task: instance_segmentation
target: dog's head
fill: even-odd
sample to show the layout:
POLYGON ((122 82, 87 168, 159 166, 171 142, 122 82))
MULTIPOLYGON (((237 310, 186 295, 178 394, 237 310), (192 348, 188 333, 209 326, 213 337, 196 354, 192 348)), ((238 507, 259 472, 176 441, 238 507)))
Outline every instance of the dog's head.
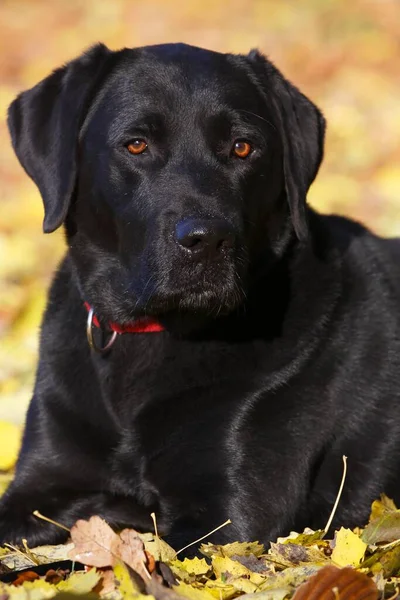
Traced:
POLYGON ((171 44, 112 52, 100 44, 52 74, 35 87, 19 96, 9 109, 9 125, 16 154, 42 194, 45 209, 44 232, 52 232, 64 222, 71 254, 84 296, 101 315, 122 323, 142 314, 157 315, 178 309, 208 314, 230 311, 244 300, 250 272, 260 263, 266 265, 281 255, 292 236, 304 241, 307 236, 306 193, 318 170, 323 152, 324 120, 318 109, 280 74, 272 64, 255 50, 247 56, 222 54, 180 44, 171 44))

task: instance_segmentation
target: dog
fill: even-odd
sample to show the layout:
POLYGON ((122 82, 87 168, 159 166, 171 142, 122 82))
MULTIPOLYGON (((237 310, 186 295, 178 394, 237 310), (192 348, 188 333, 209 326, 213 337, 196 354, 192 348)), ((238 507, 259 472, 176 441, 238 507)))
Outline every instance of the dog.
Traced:
POLYGON ((100 43, 16 98, 9 109, 8 123, 16 155, 43 195, 45 233, 64 227, 68 249, 52 283, 41 331, 39 364, 15 476, 0 505, 0 541, 18 543, 23 537, 32 545, 63 542, 68 532, 33 516, 34 509, 69 528, 77 519, 100 515, 116 528, 131 527, 141 531, 152 530, 151 512, 156 514, 159 532, 177 549, 230 519, 232 523, 209 538, 217 543, 256 539, 266 543, 294 529, 325 527, 342 478, 342 455, 348 456, 348 472, 334 525, 361 525, 367 520, 371 501, 383 492, 400 502, 400 241, 381 239, 356 222, 341 217, 320 215, 308 206, 305 198, 322 162, 325 126, 324 115, 257 50, 245 55, 222 54, 182 44, 167 44, 113 52, 100 43))

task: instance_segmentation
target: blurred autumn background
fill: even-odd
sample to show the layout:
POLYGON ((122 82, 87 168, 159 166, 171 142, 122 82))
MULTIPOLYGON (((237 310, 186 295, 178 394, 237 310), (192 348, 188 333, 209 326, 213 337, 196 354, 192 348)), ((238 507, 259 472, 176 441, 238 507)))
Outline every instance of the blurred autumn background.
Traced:
POLYGON ((246 52, 253 47, 261 48, 293 82, 322 107, 328 121, 325 162, 309 196, 310 202, 323 212, 335 212, 357 217, 382 235, 400 235, 400 0, 192 0, 184 2, 175 0, 0 0, 0 179, 1 183, 0 248, 0 470, 6 471, 13 463, 18 437, 32 389, 38 342, 38 329, 50 278, 63 252, 64 245, 62 231, 47 237, 41 233, 42 207, 38 192, 19 166, 11 148, 5 122, 6 109, 17 93, 37 82, 55 68, 98 40, 113 48, 178 41, 222 51, 246 52))

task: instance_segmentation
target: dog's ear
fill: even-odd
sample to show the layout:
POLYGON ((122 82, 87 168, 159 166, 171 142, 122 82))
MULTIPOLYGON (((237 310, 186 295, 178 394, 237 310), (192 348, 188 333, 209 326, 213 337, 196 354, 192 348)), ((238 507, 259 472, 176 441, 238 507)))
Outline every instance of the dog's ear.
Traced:
POLYGON ((304 241, 307 237, 308 230, 306 208, 306 195, 311 184, 316 176, 323 157, 323 151, 325 128, 325 120, 319 109, 293 85, 283 77, 276 67, 257 50, 252 50, 248 56, 253 69, 264 92, 267 101, 273 104, 277 117, 277 125, 282 139, 285 186, 295 232, 299 240, 304 241))
POLYGON ((79 131, 88 108, 95 83, 107 58, 111 53, 104 45, 98 44, 77 59, 58 69, 33 88, 20 94, 9 107, 8 124, 15 153, 27 173, 33 180, 39 189, 43 198, 45 213, 43 228, 46 234, 55 230, 64 222, 74 190, 77 176, 78 144, 79 131))

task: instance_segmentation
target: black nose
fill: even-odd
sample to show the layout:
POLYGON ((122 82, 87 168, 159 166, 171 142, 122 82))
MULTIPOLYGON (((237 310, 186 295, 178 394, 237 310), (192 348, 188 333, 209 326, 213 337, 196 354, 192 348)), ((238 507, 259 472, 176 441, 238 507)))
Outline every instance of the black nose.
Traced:
POLYGON ((218 254, 234 246, 235 236, 232 226, 226 220, 220 219, 188 219, 179 222, 176 226, 176 238, 179 244, 201 259, 206 255, 210 256, 218 254))

